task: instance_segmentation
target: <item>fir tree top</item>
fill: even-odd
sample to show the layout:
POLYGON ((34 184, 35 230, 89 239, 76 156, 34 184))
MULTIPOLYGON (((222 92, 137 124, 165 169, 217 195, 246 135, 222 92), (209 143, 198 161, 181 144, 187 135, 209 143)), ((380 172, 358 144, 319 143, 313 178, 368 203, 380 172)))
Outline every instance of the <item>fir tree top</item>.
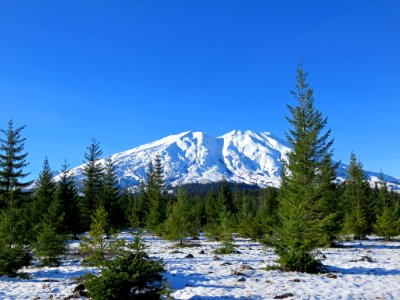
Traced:
POLYGON ((23 169, 29 164, 26 161, 28 153, 23 153, 25 145, 24 143, 26 139, 21 137, 21 133, 25 126, 14 128, 14 124, 12 120, 9 120, 7 130, 0 129, 5 136, 5 139, 0 139, 0 192, 8 192, 26 187, 32 182, 21 182, 21 179, 29 175, 29 173, 24 173, 23 169))

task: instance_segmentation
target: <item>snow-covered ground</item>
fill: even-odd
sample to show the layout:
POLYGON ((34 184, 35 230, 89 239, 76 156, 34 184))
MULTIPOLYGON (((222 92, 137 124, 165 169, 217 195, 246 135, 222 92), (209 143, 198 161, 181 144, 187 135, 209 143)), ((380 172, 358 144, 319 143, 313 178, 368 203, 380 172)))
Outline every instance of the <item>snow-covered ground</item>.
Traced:
MULTIPOLYGON (((218 242, 209 241, 205 238, 199 239, 197 247, 179 248, 173 247, 174 243, 150 236, 145 236, 144 240, 147 247, 147 252, 151 257, 163 259, 166 266, 166 276, 172 289, 172 297, 176 299, 273 299, 281 296, 287 299, 400 299, 400 241, 386 242, 373 237, 366 241, 354 241, 343 243, 343 248, 334 248, 320 249, 324 265, 330 269, 328 273, 315 275, 292 272, 268 271, 265 268, 274 264, 276 257, 272 249, 266 248, 255 242, 244 239, 235 239, 235 247, 241 253, 229 255, 216 255, 211 252, 219 246, 218 242), (194 258, 187 258, 187 254, 192 254, 194 258)), ((30 267, 22 270, 31 277, 27 279, 0 277, 0 299, 63 299, 72 295, 82 276, 88 272, 96 272, 95 269, 81 267, 77 256, 69 255, 59 268, 44 268, 30 267)), ((78 248, 78 243, 70 243, 71 250, 78 248)), ((123 232, 122 236, 131 239, 131 237, 123 232)))

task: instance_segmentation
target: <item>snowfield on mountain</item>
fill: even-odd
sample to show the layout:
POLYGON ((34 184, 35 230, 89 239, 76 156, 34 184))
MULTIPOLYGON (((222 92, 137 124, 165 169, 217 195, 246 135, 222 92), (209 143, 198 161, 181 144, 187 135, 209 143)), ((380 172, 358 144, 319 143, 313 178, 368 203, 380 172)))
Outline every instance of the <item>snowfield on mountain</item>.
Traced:
MULTIPOLYGON (((320 249, 318 254, 324 265, 328 268, 328 272, 323 274, 309 274, 294 272, 283 272, 276 270, 267 270, 267 266, 273 266, 277 257, 272 250, 248 239, 235 238, 234 243, 238 253, 227 255, 214 255, 213 250, 220 246, 219 242, 211 241, 202 236, 197 241, 192 241, 194 247, 176 248, 173 243, 147 234, 143 239, 147 247, 146 252, 153 258, 162 258, 166 267, 165 275, 171 288, 171 296, 175 299, 323 299, 400 299, 400 290, 398 286, 400 279, 400 244, 399 240, 387 242, 372 236, 369 240, 342 242, 341 247, 320 249)), ((30 266, 21 270, 29 275, 28 279, 4 277, 0 277, 0 299, 64 299, 72 296, 83 275, 89 272, 99 272, 94 268, 81 267, 79 257, 74 255, 80 243, 71 241, 69 245, 69 254, 65 256, 60 267, 55 268, 49 267, 41 268, 30 266)), ((133 238, 126 232, 122 232, 120 236, 129 240, 133 238)))
MULTIPOLYGON (((204 183, 217 182, 223 179, 232 182, 243 183, 263 187, 270 186, 279 187, 282 167, 282 162, 286 160, 288 152, 291 151, 290 145, 282 139, 268 132, 258 133, 251 131, 239 131, 235 130, 216 138, 212 137, 203 132, 194 132, 190 131, 168 137, 122 152, 112 155, 108 158, 115 162, 120 185, 124 187, 138 186, 141 180, 145 181, 147 168, 154 158, 159 154, 164 170, 164 176, 168 185, 176 186, 189 183, 204 183)), ((400 179, 389 175, 385 175, 388 187, 400 191, 400 179)), ((347 165, 341 163, 336 173, 339 182, 343 181, 347 176, 347 165)), ((379 182, 380 172, 367 172, 368 178, 373 187, 375 182, 379 182)), ((83 164, 72 169, 78 181, 83 178, 82 169, 83 164)), ((105 158, 100 161, 105 164, 105 158)))

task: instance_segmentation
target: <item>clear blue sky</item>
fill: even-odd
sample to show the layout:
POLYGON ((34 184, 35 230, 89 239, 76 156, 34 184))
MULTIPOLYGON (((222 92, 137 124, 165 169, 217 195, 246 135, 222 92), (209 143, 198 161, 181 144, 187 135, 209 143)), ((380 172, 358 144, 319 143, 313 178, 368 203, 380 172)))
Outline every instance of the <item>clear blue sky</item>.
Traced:
POLYGON ((72 167, 80 164, 92 137, 99 141, 105 155, 123 151, 168 135, 190 130, 205 131, 216 137, 234 129, 268 131, 283 137, 288 128, 286 104, 294 104, 290 91, 294 88, 296 68, 301 61, 309 75, 309 82, 315 91, 315 104, 327 118, 335 141, 335 159, 348 163, 350 152, 354 151, 367 169, 400 177, 400 33, 400 1, 371 0, 299 1, 237 1, 233 0, 127 1, 84 0, 80 1, 2 0, 0 6, 0 128, 6 128, 9 119, 13 119, 16 126, 27 125, 24 133, 31 177, 36 178, 46 155, 53 169, 58 170, 66 158, 72 167))

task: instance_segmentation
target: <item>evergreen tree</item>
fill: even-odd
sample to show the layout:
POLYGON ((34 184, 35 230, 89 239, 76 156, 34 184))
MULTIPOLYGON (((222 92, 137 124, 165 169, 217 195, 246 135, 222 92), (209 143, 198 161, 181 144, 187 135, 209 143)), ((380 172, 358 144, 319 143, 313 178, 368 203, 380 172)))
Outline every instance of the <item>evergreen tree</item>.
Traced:
POLYGON ((124 244, 124 240, 117 240, 117 234, 114 235, 108 238, 106 236, 106 229, 108 226, 108 215, 103 206, 99 206, 92 217, 92 223, 91 223, 88 237, 84 236, 82 238, 82 242, 80 245, 80 249, 84 257, 82 264, 84 265, 102 267, 106 265, 107 260, 115 256, 124 244))
POLYGON ((219 221, 214 233, 217 240, 221 241, 222 247, 215 249, 213 253, 220 254, 230 254, 234 252, 234 245, 232 241, 232 234, 235 227, 234 218, 230 211, 223 205, 219 213, 219 221))
POLYGON ((12 120, 9 120, 7 130, 0 129, 5 136, 5 139, 0 139, 0 201, 0 208, 5 207, 11 201, 20 201, 21 190, 29 186, 31 182, 22 180, 30 173, 25 173, 24 169, 28 164, 26 160, 28 154, 24 151, 26 139, 21 137, 21 133, 25 126, 14 128, 14 124, 12 120))
POLYGON ((264 237, 264 235, 268 235, 272 234, 277 226, 279 226, 279 220, 278 211, 279 207, 278 196, 278 190, 273 187, 268 187, 262 191, 262 196, 261 203, 259 203, 257 211, 255 214, 255 219, 252 225, 254 233, 254 237, 260 239, 264 237))
POLYGON ((221 207, 225 207, 228 212, 232 214, 236 214, 237 210, 234 204, 234 198, 230 189, 229 188, 228 183, 225 178, 221 181, 220 189, 218 195, 218 205, 221 207))
POLYGON ((383 173, 381 173, 381 185, 378 191, 378 195, 377 212, 376 222, 373 227, 375 233, 383 237, 388 240, 400 234, 400 228, 399 207, 398 203, 391 201, 389 192, 386 181, 384 179, 383 173))
POLYGON ((187 236, 191 235, 195 235, 195 229, 191 209, 187 201, 185 193, 182 187, 179 187, 177 200, 172 207, 172 211, 168 217, 165 223, 165 238, 172 240, 179 240, 180 245, 184 244, 183 243, 183 239, 187 236))
POLYGON ((376 186, 376 191, 377 189, 376 196, 377 200, 376 203, 375 208, 375 212, 378 216, 380 214, 387 208, 392 204, 390 200, 390 194, 388 189, 387 182, 385 181, 383 172, 381 172, 380 177, 380 187, 376 186))
POLYGON ((47 209, 43 214, 42 219, 42 224, 43 226, 43 223, 47 224, 53 228, 51 229, 58 234, 62 235, 65 234, 65 225, 64 221, 65 217, 65 211, 64 211, 60 201, 58 198, 54 198, 47 209))
POLYGON ((42 217, 49 207, 52 202, 54 201, 56 193, 56 183, 52 180, 53 176, 53 173, 51 169, 47 158, 45 158, 42 169, 36 182, 36 186, 34 195, 34 199, 30 206, 30 220, 33 226, 39 225, 42 220, 42 217))
POLYGON ((200 231, 202 227, 206 224, 207 218, 205 210, 205 202, 203 198, 199 195, 198 195, 194 197, 193 196, 192 206, 191 204, 194 221, 193 220, 195 229, 196 227, 196 232, 200 231))
POLYGON ((86 275, 85 286, 89 293, 89 297, 94 300, 117 299, 123 300, 128 299, 161 299, 161 295, 166 292, 165 278, 162 276, 165 271, 164 266, 161 260, 154 260, 148 257, 145 251, 141 238, 138 233, 135 237, 134 242, 128 245, 128 248, 121 249, 115 259, 107 262, 98 276, 91 274, 86 275))
POLYGON ((161 193, 164 191, 165 185, 165 181, 164 177, 162 164, 160 155, 158 154, 157 153, 154 159, 154 165, 153 163, 154 168, 154 171, 152 176, 156 186, 158 187, 161 193))
POLYGON ((345 218, 344 229, 345 233, 353 233, 355 239, 362 239, 366 238, 366 235, 371 232, 373 220, 374 218, 371 200, 371 189, 362 165, 357 159, 355 154, 351 152, 350 162, 348 170, 348 177, 345 183, 345 187, 344 196, 346 204, 346 209, 347 213, 345 218))
POLYGON ((130 212, 130 216, 129 217, 131 226, 135 228, 142 228, 145 226, 147 213, 148 213, 148 199, 144 183, 142 180, 140 183, 139 191, 140 189, 139 194, 136 198, 132 196, 133 200, 130 212))
POLYGON ((278 222, 278 218, 277 214, 279 207, 278 196, 279 194, 277 189, 273 187, 268 187, 262 190, 262 205, 260 206, 264 207, 265 212, 267 216, 268 216, 277 223, 278 222))
POLYGON ((319 242, 323 234, 321 218, 320 203, 324 192, 321 188, 321 178, 325 176, 322 172, 326 171, 324 167, 324 159, 329 158, 332 154, 331 148, 333 141, 329 139, 330 130, 323 132, 328 120, 314 107, 313 91, 306 82, 306 75, 300 66, 297 72, 297 90, 291 93, 298 102, 296 106, 287 105, 292 116, 286 118, 293 127, 286 136, 294 150, 288 154, 288 161, 284 166, 284 170, 282 176, 281 191, 279 195, 279 210, 280 226, 276 229, 276 233, 271 240, 279 257, 279 262, 284 270, 302 271, 310 272, 319 270, 320 265, 314 257, 314 249, 319 242))
POLYGON ((120 188, 117 177, 115 166, 111 159, 107 159, 105 166, 102 186, 99 197, 99 203, 104 207, 108 214, 109 218, 109 227, 116 228, 122 225, 122 221, 121 217, 122 213, 119 206, 120 194, 120 188))
POLYGON ((321 171, 316 175, 319 175, 318 188, 321 196, 316 204, 316 211, 321 222, 322 235, 318 244, 320 246, 328 246, 332 244, 341 230, 344 216, 342 212, 341 213, 342 207, 341 199, 336 182, 336 170, 340 163, 332 163, 332 152, 331 152, 324 156, 321 167, 321 171))
POLYGON ((277 214, 278 206, 277 196, 278 194, 277 189, 268 186, 265 190, 264 188, 259 195, 247 193, 242 196, 242 205, 239 210, 237 219, 238 223, 238 230, 241 235, 245 237, 251 238, 254 240, 259 240, 263 238, 265 234, 271 234, 274 228, 279 222, 277 214))
POLYGON ((150 230, 157 234, 160 234, 162 230, 161 227, 165 219, 166 215, 166 202, 163 195, 164 184, 163 171, 159 155, 156 155, 154 166, 151 162, 149 165, 149 169, 147 174, 147 178, 146 189, 148 200, 148 212, 146 218, 146 227, 150 230))
POLYGON ((255 224, 255 218, 256 212, 254 207, 252 207, 249 197, 245 194, 243 194, 241 202, 241 206, 238 212, 237 218, 238 222, 238 233, 242 236, 248 238, 256 239, 260 236, 256 233, 255 224))
POLYGON ((40 259, 43 266, 58 266, 60 262, 59 256, 65 253, 66 249, 65 244, 65 239, 64 235, 65 231, 64 220, 65 212, 60 200, 57 196, 57 185, 52 179, 52 172, 46 157, 43 167, 37 182, 37 187, 33 204, 31 208, 33 216, 37 216, 33 220, 36 224, 37 234, 36 232, 35 254, 40 259))
POLYGON ((78 196, 77 191, 75 185, 74 178, 70 171, 66 162, 65 162, 62 167, 60 178, 57 184, 57 198, 61 206, 64 213, 64 225, 65 233, 73 234, 74 238, 76 238, 77 234, 81 232, 80 215, 78 203, 78 196))
POLYGON ((82 172, 85 177, 83 181, 83 191, 82 189, 83 196, 80 203, 81 218, 83 227, 84 230, 88 229, 90 224, 90 217, 91 215, 99 205, 99 193, 102 187, 103 169, 102 165, 99 161, 102 151, 98 142, 93 138, 91 145, 87 148, 88 152, 84 156, 84 166, 82 172))
POLYGON ((374 224, 374 232, 379 235, 384 237, 385 239, 389 240, 393 237, 400 235, 400 219, 398 216, 398 212, 399 208, 397 204, 396 206, 388 207, 383 209, 382 213, 377 216, 376 224, 374 224))
POLYGON ((59 234, 56 229, 52 224, 43 221, 42 228, 37 237, 37 241, 35 247, 35 254, 41 261, 41 266, 59 266, 60 262, 60 256, 66 252, 65 240, 63 235, 59 234))
POLYGON ((0 275, 16 275, 17 271, 24 266, 29 265, 32 258, 30 254, 30 250, 26 242, 26 238, 25 234, 26 230, 26 226, 23 214, 22 209, 14 207, 12 204, 0 212, 0 275))
POLYGON ((205 202, 205 207, 206 221, 207 225, 210 225, 218 221, 218 216, 220 208, 218 203, 216 194, 212 191, 207 195, 205 202))

